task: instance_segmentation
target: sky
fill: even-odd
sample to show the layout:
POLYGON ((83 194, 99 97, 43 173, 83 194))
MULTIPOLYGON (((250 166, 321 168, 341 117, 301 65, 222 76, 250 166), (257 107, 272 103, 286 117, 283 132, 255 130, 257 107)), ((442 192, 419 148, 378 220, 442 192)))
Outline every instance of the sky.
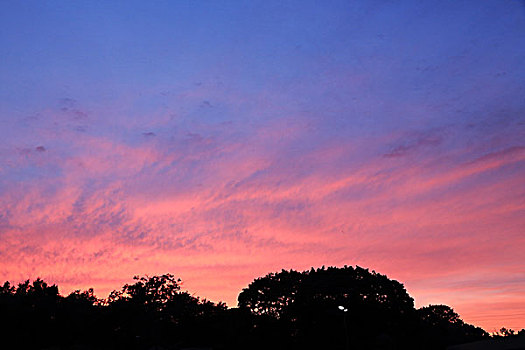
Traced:
POLYGON ((93 287, 100 298, 132 281, 134 275, 171 273, 183 279, 183 287, 198 296, 235 306, 238 293, 255 278, 283 269, 352 265, 367 267, 403 283, 419 308, 429 304, 448 304, 466 321, 490 331, 505 327, 525 329, 525 64, 525 2, 520 0, 372 1, 4 1, 0 2, 0 281, 18 282, 39 277, 59 285, 61 293, 93 287))

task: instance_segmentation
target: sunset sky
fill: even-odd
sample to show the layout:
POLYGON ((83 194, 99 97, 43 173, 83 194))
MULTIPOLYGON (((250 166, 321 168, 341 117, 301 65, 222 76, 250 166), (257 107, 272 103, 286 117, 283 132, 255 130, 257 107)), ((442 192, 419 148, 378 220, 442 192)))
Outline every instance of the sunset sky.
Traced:
POLYGON ((255 278, 280 269, 351 265, 366 267, 403 282, 418 307, 433 304, 448 304, 466 321, 490 331, 503 327, 525 329, 525 2, 520 0, 468 1, 302 1, 0 1, 0 281, 18 282, 39 277, 59 285, 62 294, 93 286, 99 298, 131 281, 134 275, 173 273, 184 281, 184 287, 196 295, 235 306, 238 293, 255 278))

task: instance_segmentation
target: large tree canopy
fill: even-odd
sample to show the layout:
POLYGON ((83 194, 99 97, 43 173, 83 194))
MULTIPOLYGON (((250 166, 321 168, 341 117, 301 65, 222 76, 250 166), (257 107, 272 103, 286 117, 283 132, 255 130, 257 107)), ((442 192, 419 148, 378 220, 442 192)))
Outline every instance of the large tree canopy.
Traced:
POLYGON ((328 312, 336 310, 340 305, 354 313, 365 307, 369 310, 380 310, 384 312, 401 314, 408 312, 414 308, 413 300, 409 295, 402 284, 394 280, 390 280, 384 275, 359 267, 344 266, 343 268, 332 267, 315 269, 300 272, 292 270, 288 271, 284 270, 278 273, 271 273, 255 280, 241 292, 238 298, 239 307, 248 308, 255 314, 272 316, 278 318, 285 317, 291 313, 296 313, 303 309, 324 307, 328 312))
POLYGON ((382 335, 386 337, 393 336, 399 332, 400 325, 406 325, 409 319, 413 318, 415 312, 413 299, 409 295, 402 284, 376 272, 359 267, 345 266, 341 268, 332 267, 307 270, 302 272, 283 270, 277 273, 271 273, 255 280, 241 292, 238 298, 239 307, 248 309, 255 315, 270 317, 278 323, 280 329, 288 329, 288 333, 283 336, 289 339, 297 339, 299 347, 317 342, 335 347, 343 343, 345 337, 350 338, 354 346, 366 342, 373 342, 382 335))

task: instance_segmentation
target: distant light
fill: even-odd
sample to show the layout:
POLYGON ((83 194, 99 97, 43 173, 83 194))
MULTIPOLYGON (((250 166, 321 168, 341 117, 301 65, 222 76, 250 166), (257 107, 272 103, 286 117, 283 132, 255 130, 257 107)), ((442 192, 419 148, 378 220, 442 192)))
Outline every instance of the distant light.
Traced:
POLYGON ((344 312, 346 312, 349 310, 343 306, 339 305, 341 306, 338 306, 338 310, 339 309, 344 312))

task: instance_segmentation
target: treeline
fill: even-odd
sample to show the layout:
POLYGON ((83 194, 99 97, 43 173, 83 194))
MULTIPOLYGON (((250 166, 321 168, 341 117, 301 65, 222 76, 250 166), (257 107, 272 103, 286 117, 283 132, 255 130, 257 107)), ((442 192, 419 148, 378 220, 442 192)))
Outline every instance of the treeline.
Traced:
POLYGON ((228 308, 222 303, 217 304, 194 296, 181 289, 181 281, 170 274, 150 277, 135 277, 135 282, 111 293, 107 299, 98 299, 91 289, 84 291, 78 290, 66 296, 60 296, 57 285, 49 285, 41 279, 23 282, 15 286, 6 281, 0 288, 0 316, 1 348, 54 349, 172 349, 197 348, 226 349, 443 349, 447 346, 483 339, 489 336, 484 330, 465 323, 449 306, 433 305, 417 309, 402 284, 383 275, 358 267, 312 269, 302 272, 285 270, 256 279, 239 294, 239 308, 228 308))

